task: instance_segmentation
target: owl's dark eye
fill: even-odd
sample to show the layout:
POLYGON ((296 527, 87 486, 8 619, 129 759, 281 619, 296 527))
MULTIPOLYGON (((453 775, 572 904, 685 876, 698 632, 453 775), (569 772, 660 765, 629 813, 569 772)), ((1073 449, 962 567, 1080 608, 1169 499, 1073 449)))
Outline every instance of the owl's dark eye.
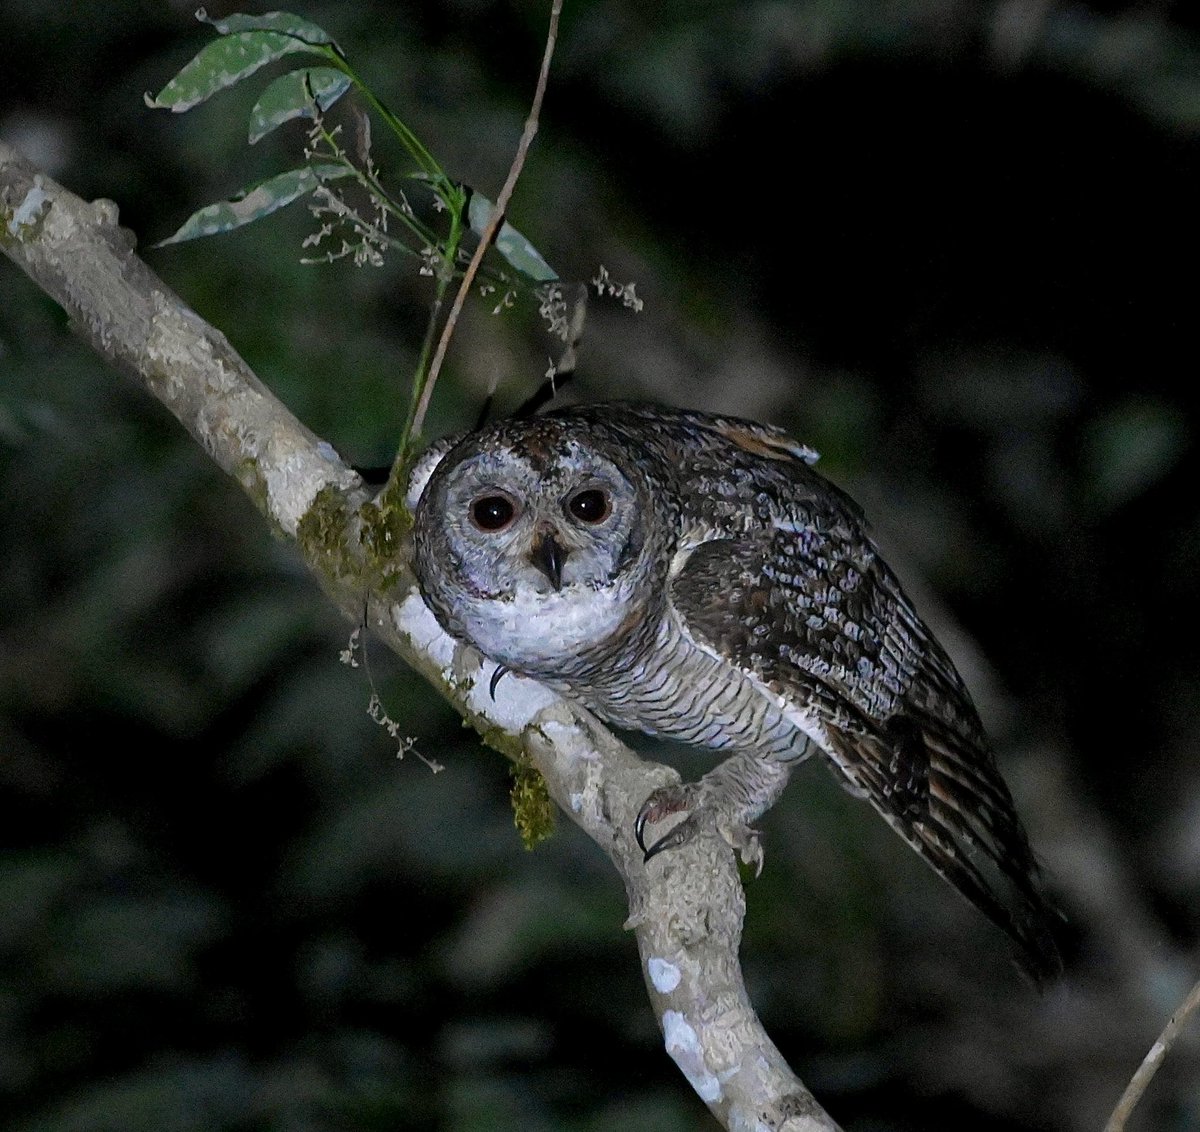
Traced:
POLYGON ((567 509, 574 518, 589 524, 597 524, 607 519, 611 512, 611 499, 607 491, 596 488, 588 488, 577 493, 568 500, 567 509))
POLYGON ((512 499, 505 495, 493 492, 475 499, 470 506, 470 516, 474 524, 481 530, 488 532, 498 532, 506 528, 513 520, 516 514, 516 507, 512 499))

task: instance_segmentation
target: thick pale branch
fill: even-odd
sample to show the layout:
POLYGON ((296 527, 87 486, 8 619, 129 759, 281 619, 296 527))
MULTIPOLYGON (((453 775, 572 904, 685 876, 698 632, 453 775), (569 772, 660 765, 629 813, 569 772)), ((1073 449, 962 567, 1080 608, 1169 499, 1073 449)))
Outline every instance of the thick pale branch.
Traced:
POLYGON ((110 201, 84 202, 37 172, 13 150, 0 142, 0 249, 68 312, 73 327, 100 352, 158 397, 224 470, 237 478, 276 529, 291 537, 338 607, 358 619, 366 602, 373 629, 404 659, 433 683, 488 741, 511 757, 528 756, 543 775, 557 804, 606 852, 624 880, 650 997, 668 1052, 719 1120, 729 1129, 810 1132, 837 1128, 795 1076, 766 1034, 748 1001, 737 956, 745 902, 732 852, 716 835, 702 836, 644 866, 631 832, 640 802, 675 772, 638 758, 583 711, 533 682, 509 675, 490 697, 491 664, 443 633, 419 596, 408 564, 404 525, 385 516, 330 445, 315 437, 263 386, 222 336, 182 303, 135 255, 110 201))

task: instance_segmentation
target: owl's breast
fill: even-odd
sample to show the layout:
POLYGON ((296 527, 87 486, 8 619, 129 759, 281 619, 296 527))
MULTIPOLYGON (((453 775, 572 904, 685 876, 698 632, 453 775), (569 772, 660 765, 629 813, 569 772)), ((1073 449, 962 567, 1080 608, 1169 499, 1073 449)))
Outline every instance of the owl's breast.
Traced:
POLYGON ((457 611, 457 630, 488 657, 518 672, 553 682, 584 679, 608 658, 614 657, 645 618, 645 609, 624 583, 598 589, 581 584, 550 592, 536 592, 525 587, 514 593, 463 604, 457 611))

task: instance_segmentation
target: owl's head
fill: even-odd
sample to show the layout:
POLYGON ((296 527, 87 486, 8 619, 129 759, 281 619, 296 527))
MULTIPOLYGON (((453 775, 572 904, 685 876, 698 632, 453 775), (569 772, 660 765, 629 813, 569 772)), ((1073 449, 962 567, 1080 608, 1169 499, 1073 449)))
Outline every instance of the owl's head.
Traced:
POLYGON ((423 473, 428 476, 415 509, 415 568, 424 596, 447 631, 469 641, 494 660, 521 672, 548 677, 576 672, 592 650, 609 648, 642 619, 648 594, 647 511, 651 501, 649 483, 635 465, 601 437, 587 435, 576 425, 546 417, 519 421, 500 421, 455 443, 429 470, 414 472, 414 491, 423 473))

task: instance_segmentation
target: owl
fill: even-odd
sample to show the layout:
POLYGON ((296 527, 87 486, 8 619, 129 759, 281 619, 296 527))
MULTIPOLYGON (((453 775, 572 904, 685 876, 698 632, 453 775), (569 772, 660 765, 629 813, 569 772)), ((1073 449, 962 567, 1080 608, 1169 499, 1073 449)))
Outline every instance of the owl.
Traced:
POLYGON ((1018 942, 1026 968, 1039 979, 1055 972, 1059 961, 1033 855, 965 684, 869 537, 860 508, 812 468, 816 455, 777 429, 744 420, 642 404, 603 403, 496 422, 435 446, 415 468, 415 569, 422 595, 443 628, 507 670, 537 679, 616 726, 712 749, 722 760, 698 781, 655 790, 638 813, 633 830, 647 860, 682 844, 707 822, 747 861, 761 869, 762 847, 752 823, 778 798, 796 764, 816 752, 853 793, 867 800, 924 860, 1018 942))

